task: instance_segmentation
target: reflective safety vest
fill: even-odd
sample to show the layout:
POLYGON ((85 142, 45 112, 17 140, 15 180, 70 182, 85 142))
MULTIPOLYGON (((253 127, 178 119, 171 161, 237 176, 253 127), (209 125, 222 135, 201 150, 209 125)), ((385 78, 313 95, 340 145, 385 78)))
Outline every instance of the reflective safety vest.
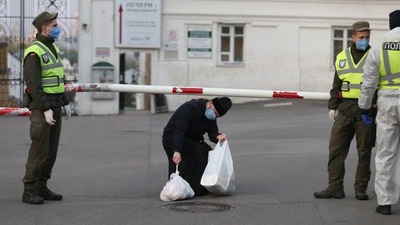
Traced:
POLYGON ((379 85, 379 89, 400 89, 400 42, 386 42, 381 45, 381 52, 379 72, 380 78, 379 85))
POLYGON ((45 93, 50 94, 65 93, 64 80, 64 73, 63 66, 61 62, 60 52, 59 48, 55 45, 53 45, 57 53, 58 57, 57 59, 48 47, 47 47, 42 43, 38 41, 34 41, 32 45, 25 50, 24 55, 24 60, 29 53, 34 52, 39 56, 41 64, 42 74, 42 86, 45 93))
POLYGON ((371 48, 366 52, 362 58, 358 63, 359 64, 354 64, 354 62, 350 52, 350 47, 337 55, 337 58, 335 64, 336 70, 340 80, 342 80, 342 90, 341 88, 343 98, 347 98, 358 99, 361 91, 361 81, 362 83, 361 77, 364 69, 367 56, 368 52, 371 48))

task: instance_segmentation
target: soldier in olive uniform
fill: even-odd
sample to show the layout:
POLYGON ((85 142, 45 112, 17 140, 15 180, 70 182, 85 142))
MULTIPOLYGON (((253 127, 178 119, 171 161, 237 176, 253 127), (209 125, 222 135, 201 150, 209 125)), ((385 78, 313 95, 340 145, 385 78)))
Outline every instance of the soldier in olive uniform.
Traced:
POLYGON ((54 42, 58 37, 60 33, 60 29, 57 23, 57 17, 58 13, 50 13, 45 11, 40 14, 34 19, 32 23, 38 31, 36 38, 32 45, 25 50, 23 64, 24 70, 23 70, 27 88, 27 92, 24 98, 24 103, 31 111, 30 122, 30 132, 31 144, 28 157, 26 164, 26 172, 23 178, 24 188, 22 199, 23 202, 33 204, 43 204, 43 200, 61 200, 63 196, 50 191, 47 187, 47 182, 51 176, 52 169, 56 160, 62 123, 62 107, 64 108, 67 120, 71 116, 71 112, 68 99, 65 93, 64 80, 64 74, 60 56, 60 51, 54 42))
POLYGON ((358 104, 358 100, 361 89, 361 76, 363 72, 370 45, 369 46, 370 32, 369 23, 366 21, 358 21, 353 24, 353 29, 354 33, 352 36, 353 42, 352 46, 338 54, 336 58, 335 69, 336 69, 332 88, 330 92, 330 99, 328 103, 329 115, 334 122, 331 132, 329 147, 328 173, 329 173, 328 187, 322 191, 313 193, 316 198, 341 198, 345 197, 343 181, 345 174, 345 160, 348 154, 351 142, 354 136, 356 136, 357 149, 358 153, 358 163, 356 173, 354 186, 355 196, 356 200, 368 200, 369 197, 366 192, 371 173, 370 166, 371 151, 372 147, 373 128, 372 124, 368 125, 363 122, 358 104), (338 116, 334 115, 338 109, 338 116))

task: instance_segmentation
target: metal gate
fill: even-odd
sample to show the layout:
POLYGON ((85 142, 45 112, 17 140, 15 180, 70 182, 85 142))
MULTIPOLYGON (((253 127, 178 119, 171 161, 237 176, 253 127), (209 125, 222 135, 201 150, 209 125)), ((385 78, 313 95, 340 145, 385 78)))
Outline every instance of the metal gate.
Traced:
MULTIPOLYGON (((65 78, 67 82, 76 82, 78 73, 78 10, 79 0, 0 0, 0 107, 22 107, 22 98, 24 90, 24 80, 22 64, 24 50, 30 45, 35 38, 37 31, 32 25, 33 19, 40 13, 44 11, 54 12, 58 12, 57 22, 62 31, 58 40, 55 42, 60 49, 65 73, 65 78)), ((74 94, 68 92, 72 110, 75 112, 77 107, 74 94)))

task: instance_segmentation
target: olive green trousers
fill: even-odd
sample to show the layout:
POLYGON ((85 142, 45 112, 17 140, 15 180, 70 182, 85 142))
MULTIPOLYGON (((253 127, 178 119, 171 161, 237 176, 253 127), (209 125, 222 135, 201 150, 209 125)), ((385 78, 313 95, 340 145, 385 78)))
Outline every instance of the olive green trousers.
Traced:
POLYGON ((52 169, 56 160, 57 156, 59 142, 62 123, 61 107, 52 107, 53 117, 56 120, 55 125, 52 126, 46 123, 43 111, 36 109, 31 110, 30 122, 31 120, 30 129, 30 133, 31 143, 27 161, 25 166, 26 170, 25 175, 22 180, 23 181, 25 190, 34 190, 47 185, 47 180, 51 178, 52 169))
MULTIPOLYGON (((328 164, 329 180, 329 189, 334 190, 339 190, 343 189, 344 178, 345 174, 345 160, 349 152, 351 142, 354 136, 356 136, 356 146, 358 154, 358 159, 354 186, 355 192, 365 192, 367 188, 371 173, 370 167, 372 144, 372 125, 366 125, 360 117, 351 117, 339 113, 335 121, 331 131, 331 135, 329 143, 329 160, 328 164)), ((355 162, 348 162, 354 165, 355 162)))

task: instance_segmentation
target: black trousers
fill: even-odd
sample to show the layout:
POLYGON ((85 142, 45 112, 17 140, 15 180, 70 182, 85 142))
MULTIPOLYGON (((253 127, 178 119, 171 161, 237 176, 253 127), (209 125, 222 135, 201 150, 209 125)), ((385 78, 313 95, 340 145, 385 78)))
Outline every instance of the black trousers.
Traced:
MULTIPOLYGON (((194 191, 196 196, 204 195, 209 192, 200 184, 201 177, 207 165, 208 159, 208 152, 213 149, 207 144, 203 141, 199 141, 188 139, 186 139, 184 145, 183 149, 181 153, 181 161, 178 168, 180 176, 188 182, 194 191)), ((176 164, 172 160, 172 158, 174 153, 172 141, 173 139, 173 135, 165 134, 163 136, 163 146, 168 158, 169 165, 168 176, 169 180, 170 175, 176 171, 176 164)))

